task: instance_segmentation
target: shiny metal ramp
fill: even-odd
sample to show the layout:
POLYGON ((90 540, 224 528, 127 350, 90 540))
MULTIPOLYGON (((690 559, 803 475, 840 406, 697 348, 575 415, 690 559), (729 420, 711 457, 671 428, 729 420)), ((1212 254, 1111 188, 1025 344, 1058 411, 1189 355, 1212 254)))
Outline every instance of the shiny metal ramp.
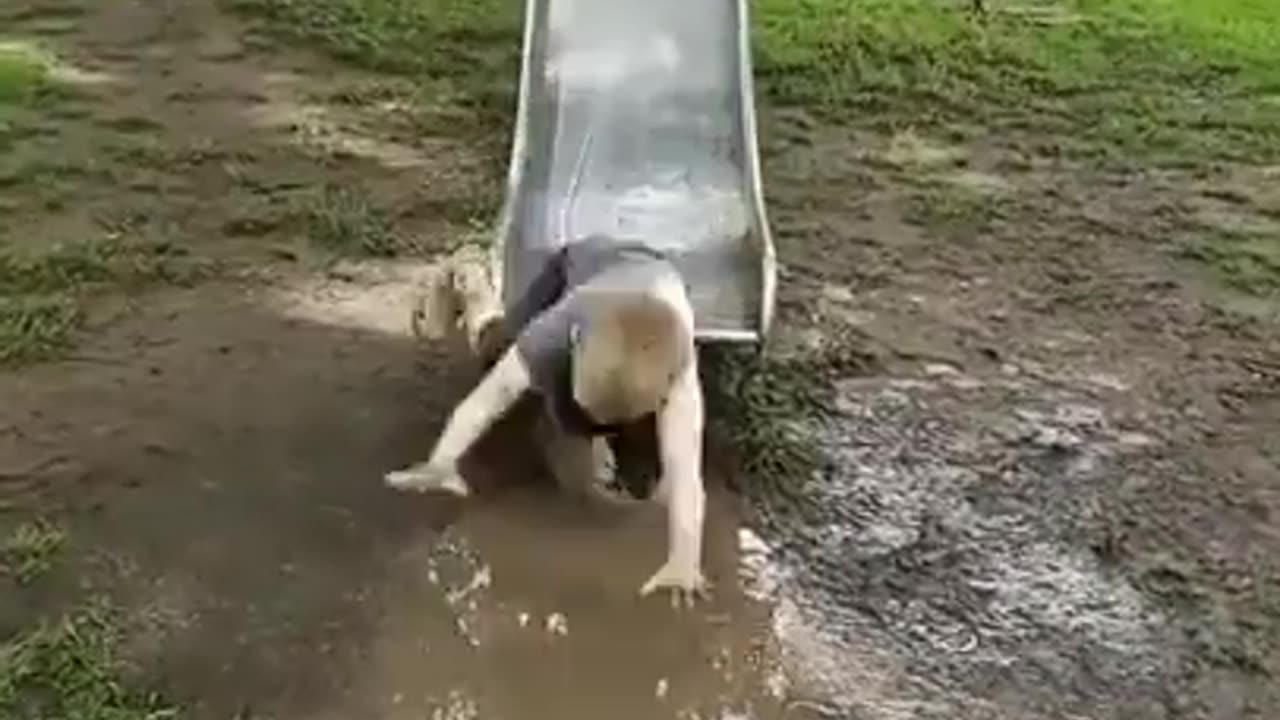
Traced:
POLYGON ((557 246, 594 233, 643 242, 671 253, 692 293, 700 341, 761 342, 771 322, 775 279, 774 250, 764 208, 759 167, 746 0, 527 0, 519 96, 506 197, 499 224, 497 252, 501 260, 504 302, 513 303, 557 246))

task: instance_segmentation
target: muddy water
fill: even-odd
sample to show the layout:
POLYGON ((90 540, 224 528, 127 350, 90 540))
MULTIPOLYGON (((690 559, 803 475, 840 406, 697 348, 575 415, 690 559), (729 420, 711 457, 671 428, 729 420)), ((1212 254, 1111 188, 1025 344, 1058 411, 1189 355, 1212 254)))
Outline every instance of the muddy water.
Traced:
POLYGON ((382 687, 367 694, 393 700, 376 711, 383 717, 422 717, 421 708, 442 703, 459 717, 542 718, 780 717, 777 704, 768 692, 770 673, 765 618, 735 587, 733 519, 725 496, 717 495, 712 502, 708 571, 722 584, 712 601, 693 611, 675 611, 662 599, 637 600, 635 590, 661 560, 663 529, 661 513, 643 511, 609 518, 587 518, 545 489, 519 488, 472 509, 432 545, 417 548, 403 561, 420 575, 418 596, 443 595, 445 606, 429 617, 406 595, 397 601, 392 624, 372 647, 373 683, 382 687), (443 634, 441 611, 454 623, 443 634))

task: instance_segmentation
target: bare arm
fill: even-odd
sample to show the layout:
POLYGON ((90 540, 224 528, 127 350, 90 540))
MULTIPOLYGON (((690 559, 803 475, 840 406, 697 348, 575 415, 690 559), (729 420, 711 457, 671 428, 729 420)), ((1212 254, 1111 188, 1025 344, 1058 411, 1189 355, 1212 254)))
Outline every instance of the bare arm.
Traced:
POLYGON ((530 376, 514 344, 504 354, 482 380, 453 411, 431 455, 430 464, 440 466, 454 464, 487 429, 510 408, 530 384, 530 376))
POLYGON ((705 490, 702 477, 702 452, 704 421, 703 399, 699 382, 697 361, 695 356, 678 378, 666 403, 658 415, 658 429, 662 468, 659 496, 667 505, 668 525, 668 552, 666 562, 641 590, 644 595, 660 587, 670 587, 678 591, 695 592, 702 590, 705 584, 701 570, 701 556, 705 507, 705 490))
POLYGON ((498 418, 510 408, 530 384, 528 371, 515 346, 511 346, 482 380, 453 411, 428 461, 389 473, 384 478, 389 486, 406 490, 429 491, 441 490, 465 496, 469 492, 466 484, 457 473, 457 461, 498 418))

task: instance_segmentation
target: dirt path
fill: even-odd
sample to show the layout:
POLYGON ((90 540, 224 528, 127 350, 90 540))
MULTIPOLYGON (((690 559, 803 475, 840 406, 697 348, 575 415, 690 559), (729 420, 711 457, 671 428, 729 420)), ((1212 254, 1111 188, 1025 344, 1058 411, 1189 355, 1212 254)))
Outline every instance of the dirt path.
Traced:
POLYGON ((828 127, 795 110, 766 113, 766 186, 783 257, 779 375, 747 378, 721 416, 754 423, 801 391, 785 371, 828 379, 821 416, 766 427, 770 443, 797 436, 825 458, 799 486, 760 477, 743 488, 749 511, 715 482, 707 563, 719 587, 713 604, 686 615, 633 595, 662 554, 661 516, 583 517, 535 479, 517 427, 502 430, 476 456, 482 496, 467 507, 396 495, 380 487, 380 472, 420 456, 473 372, 443 348, 419 346, 408 336, 407 295, 421 264, 404 260, 327 263, 332 253, 428 258, 489 220, 502 167, 464 131, 456 109, 424 103, 398 80, 367 74, 280 44, 207 1, 87 4, 26 0, 0 11, 6 34, 49 44, 74 90, 32 125, 4 167, 0 231, 23 249, 92 238, 146 239, 106 265, 134 291, 83 295, 88 320, 67 358, 0 374, 0 530, 42 517, 65 534, 65 548, 34 583, 0 577, 0 627, 8 636, 102 588, 122 607, 131 683, 160 690, 200 718, 555 718, 756 717, 1229 719, 1262 716, 1277 705, 1280 475, 1280 350, 1273 304, 1238 300, 1168 258, 1190 228, 1264 226, 1280 215, 1272 167, 1105 174, 1057 156, 1038 137, 990 137, 962 127, 951 141, 828 127))

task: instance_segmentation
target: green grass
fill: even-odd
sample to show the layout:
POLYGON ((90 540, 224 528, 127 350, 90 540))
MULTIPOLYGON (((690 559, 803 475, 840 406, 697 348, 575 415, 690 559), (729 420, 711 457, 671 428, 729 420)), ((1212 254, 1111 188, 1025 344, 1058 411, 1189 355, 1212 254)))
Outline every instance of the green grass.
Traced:
MULTIPOLYGON (((939 0, 760 0, 753 5, 755 62, 763 97, 775 104, 805 106, 838 123, 929 126, 961 121, 1001 132, 1069 134, 1085 140, 1067 146, 1079 155, 1118 163, 1140 157, 1176 164, 1218 159, 1280 158, 1280 16, 1267 0, 1065 0, 1059 3, 1012 2, 980 19, 939 0), (1054 9, 1061 22, 1044 22, 1027 9, 1054 9)), ((512 0, 226 0, 239 8, 265 17, 277 32, 320 44, 337 55, 367 67, 406 74, 435 91, 434 100, 459 98, 472 112, 468 128, 505 130, 512 106, 520 40, 521 2, 512 0)))
POLYGON ((86 316, 85 305, 94 293, 106 290, 137 291, 157 285, 186 285, 208 274, 212 267, 189 256, 182 247, 168 241, 147 239, 125 240, 116 235, 94 240, 56 245, 36 251, 20 252, 0 245, 0 366, 13 366, 56 358, 73 345, 75 334, 82 326, 86 316))
POLYGON ((108 237, 90 241, 60 244, 37 251, 22 253, 0 250, 0 296, 43 295, 108 286, 113 288, 136 289, 156 283, 185 284, 199 273, 198 263, 191 263, 188 253, 176 243, 159 240, 125 240, 118 237, 108 237))
POLYGON ((0 41, 0 108, 9 105, 21 105, 32 101, 49 81, 49 68, 39 56, 19 45, 0 41))
POLYGON ((81 328, 84 320, 84 312, 75 300, 65 297, 7 298, 0 296, 0 367, 12 367, 56 358, 72 346, 75 333, 81 328))
POLYGON ((75 98, 75 94, 60 73, 60 67, 56 57, 38 45, 27 41, 10 39, 0 34, 0 157, 20 139, 44 131, 46 127, 42 113, 52 114, 65 110, 67 106, 56 101, 75 98))
POLYGON ((467 121, 454 127, 454 131, 505 127, 512 109, 523 18, 520 0, 307 0, 225 0, 233 7, 268 20, 270 29, 291 38, 316 43, 341 58, 366 68, 411 76, 433 95, 432 100, 459 103, 472 110, 467 121))
MULTIPOLYGON (((983 133, 1045 153, 1102 163, 1204 165, 1212 161, 1280 162, 1280 14, 1271 0, 1084 0, 992 2, 985 18, 968 14, 964 3, 935 0, 757 0, 752 4, 754 61, 762 106, 800 106, 831 124, 895 131, 916 127, 930 134, 983 133)), ((225 0, 263 19, 273 32, 314 44, 359 66, 397 73, 423 91, 415 100, 422 108, 448 106, 438 129, 462 126, 505 146, 516 80, 523 2, 507 0, 225 0)), ((956 188, 927 185, 913 189, 906 210, 915 221, 944 232, 977 234, 1012 211, 1006 202, 956 188)), ((315 211, 312 236, 332 246, 379 251, 385 232, 356 212, 315 211)), ((1221 242, 1203 254, 1254 290, 1270 287, 1275 278, 1268 245, 1221 242)), ((905 148, 917 156, 907 164, 920 164, 920 148, 905 148)), ((925 163, 951 165, 949 155, 925 163)))
POLYGON ((1245 295, 1268 300, 1280 300, 1280 236, 1216 230, 1202 231, 1202 235, 1183 249, 1184 256, 1202 263, 1230 288, 1245 295))
MULTIPOLYGON (((1174 163, 1200 159, 1280 157, 1280 15, 1260 0, 1081 0, 1058 3, 1067 21, 1051 24, 1033 21, 1025 12, 995 12, 982 21, 936 0, 760 0, 756 7, 756 65, 765 94, 776 102, 814 107, 829 118, 859 123, 938 125, 957 121, 1026 132, 1063 132, 1091 139, 1092 152, 1109 159, 1141 156, 1174 163)), ((1015 10, 1032 4, 1014 2, 1015 10)))
POLYGON ((730 447, 736 466, 754 482, 751 491, 785 492, 792 483, 824 468, 827 461, 797 420, 836 417, 838 413, 832 402, 836 395, 834 383, 840 378, 864 374, 878 366, 878 359, 865 351, 865 341, 852 329, 833 324, 824 335, 823 347, 784 357, 766 357, 755 354, 752 349, 731 345, 705 347, 702 360, 706 377, 708 416, 711 430, 730 447))
POLYGON ((423 72, 435 77, 445 76, 468 77, 482 70, 494 56, 493 45, 514 40, 518 43, 523 15, 520 0, 477 0, 471 3, 452 0, 229 0, 234 7, 288 22, 299 37, 320 40, 342 56, 377 69, 406 73, 423 72))
POLYGON ((46 60, 32 48, 26 45, 6 40, 0 36, 0 153, 6 152, 23 132, 18 121, 22 112, 28 109, 52 86, 50 67, 46 60))
POLYGON ((357 189, 336 185, 325 185, 319 192, 306 200, 300 211, 311 242, 323 251, 339 256, 360 257, 391 257, 399 254, 405 245, 395 231, 394 218, 384 209, 375 203, 368 194, 357 189))
POLYGON ((0 719, 41 718, 65 720, 160 720, 178 716, 178 709, 154 695, 133 692, 120 681, 121 669, 117 651, 121 635, 117 617, 104 602, 92 602, 53 622, 47 622, 0 646, 0 719))
POLYGON ((11 191, 15 189, 34 189, 56 185, 61 182, 86 178, 91 174, 82 158, 79 163, 67 157, 54 157, 56 150, 51 147, 37 147, 33 144, 12 152, 0 158, 0 190, 11 191))
POLYGON ((0 540, 0 575, 8 576, 21 585, 29 584, 51 568, 55 557, 64 544, 65 533, 57 526, 46 521, 37 520, 20 524, 11 531, 8 536, 0 540))
POLYGON ((906 220, 927 228, 941 237, 960 238, 973 238, 987 233, 997 221, 1012 218, 1014 202, 1011 198, 983 192, 964 186, 941 182, 931 182, 914 189, 908 197, 904 215, 906 220))

